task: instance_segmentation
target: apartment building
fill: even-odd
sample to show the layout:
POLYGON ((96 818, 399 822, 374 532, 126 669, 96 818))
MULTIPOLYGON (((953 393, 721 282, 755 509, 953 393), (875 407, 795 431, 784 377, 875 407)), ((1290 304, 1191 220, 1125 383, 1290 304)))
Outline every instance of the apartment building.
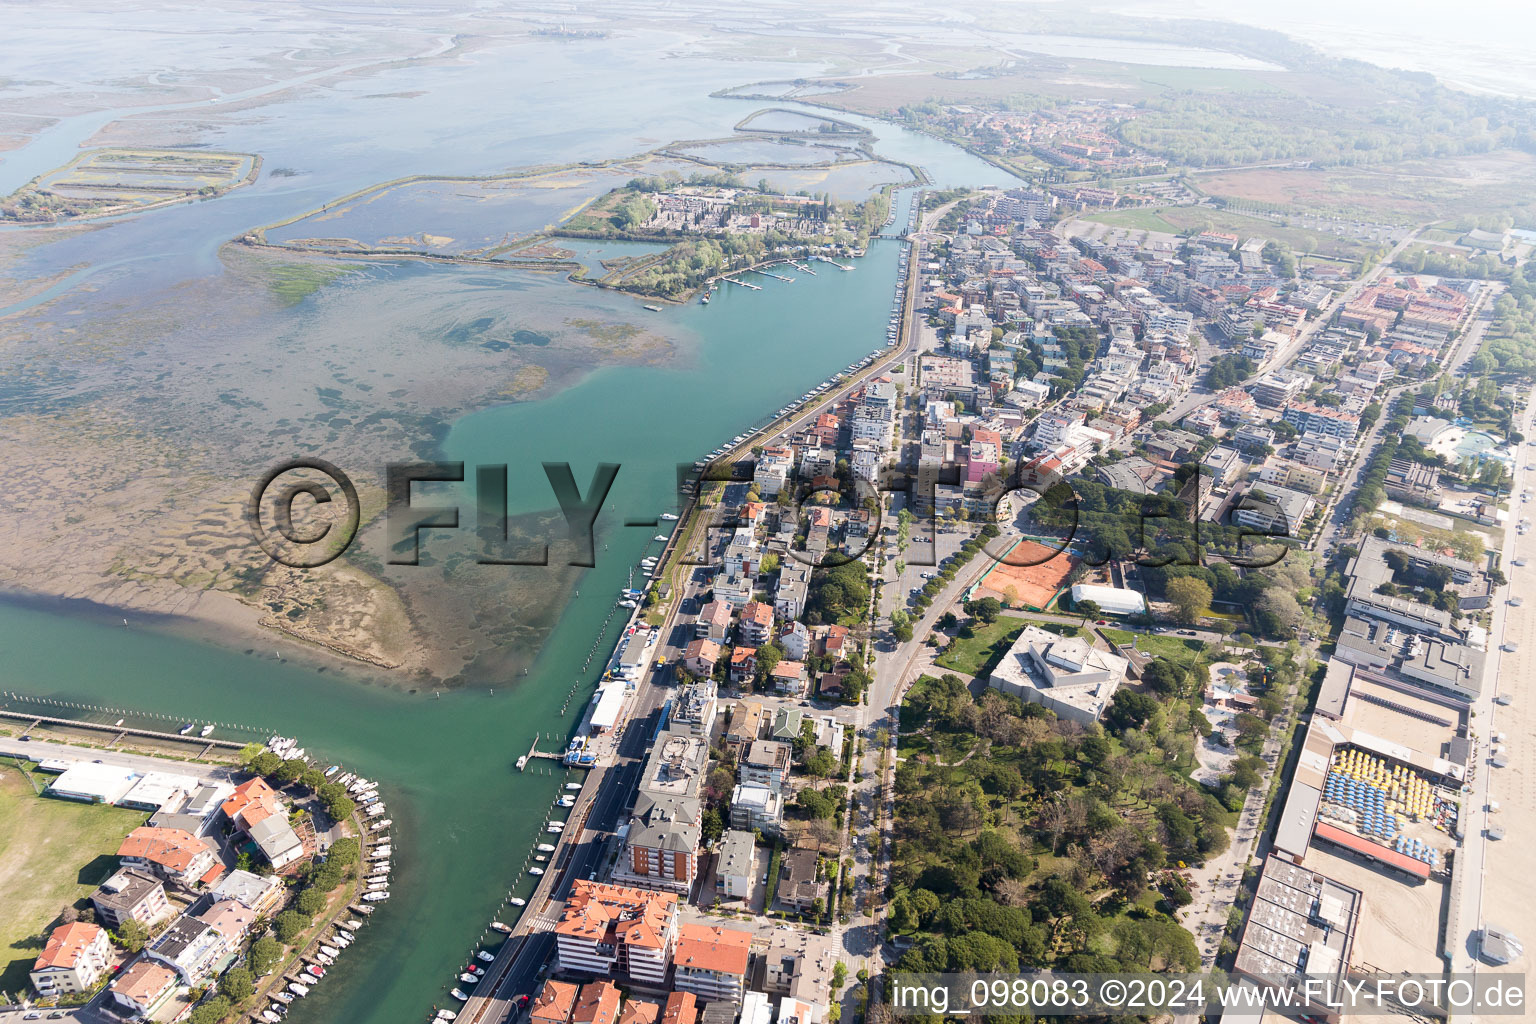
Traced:
POLYGON ((41 997, 48 998, 76 995, 88 992, 105 974, 111 961, 111 950, 106 931, 97 924, 75 922, 59 926, 52 932, 43 952, 35 962, 30 974, 31 983, 41 997))
POLYGON ((664 985, 677 937, 677 896, 672 893, 576 880, 555 931, 559 967, 563 970, 601 976, 624 975, 639 984, 664 985))
POLYGON ((674 957, 674 985, 677 990, 691 993, 706 1001, 739 1002, 745 989, 752 937, 750 932, 698 924, 690 924, 679 927, 674 957))
POLYGON ((119 930, 127 920, 136 920, 147 926, 168 915, 171 911, 162 883, 152 875, 130 867, 123 867, 113 874, 93 893, 91 898, 98 922, 113 930, 119 930))

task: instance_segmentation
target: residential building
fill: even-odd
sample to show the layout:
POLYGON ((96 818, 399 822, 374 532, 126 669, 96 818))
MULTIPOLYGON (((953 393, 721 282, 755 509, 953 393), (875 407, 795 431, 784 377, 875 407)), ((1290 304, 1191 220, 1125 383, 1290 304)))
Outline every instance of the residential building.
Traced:
POLYGON ((198 914, 198 918, 209 926, 222 940, 225 954, 232 956, 238 954, 246 937, 257 919, 257 914, 237 900, 228 899, 215 901, 212 906, 198 914))
POLYGON ((744 608, 752 599, 754 590, 752 577, 743 575, 732 575, 722 571, 716 575, 713 584, 713 596, 716 601, 724 602, 734 609, 744 608))
POLYGON ((730 659, 727 671, 727 677, 730 682, 737 685, 749 684, 755 678, 757 666, 757 647, 736 646, 731 649, 730 659))
POLYGON ((723 744, 731 754, 733 759, 739 759, 743 751, 762 736, 764 724, 768 721, 768 713, 764 705, 758 701, 742 700, 735 704, 731 714, 730 722, 722 738, 723 744))
POLYGON ((1267 536, 1286 537, 1299 537, 1303 523, 1315 507, 1315 500, 1304 492, 1281 486, 1265 485, 1251 490, 1232 507, 1230 515, 1233 523, 1267 536))
POLYGON ((806 695, 808 678, 803 662, 786 658, 779 661, 769 672, 770 681, 777 692, 790 696, 798 697, 806 695))
MULTIPOLYGON (((661 1024, 696 1024, 698 1017, 697 1000, 693 993, 675 991, 669 994, 663 1008, 661 1024)), ((734 1024, 734 1015, 731 1023, 734 1024)))
POLYGON ((751 932, 699 924, 679 926, 674 958, 674 985, 677 990, 689 992, 706 1001, 739 1001, 745 989, 745 980, 749 964, 752 936, 751 932))
POLYGON ((730 828, 751 832, 760 831, 767 835, 777 835, 783 821, 784 799, 781 785, 744 784, 734 787, 730 808, 730 828))
POLYGON ((775 595, 774 612, 779 619, 788 621, 798 619, 804 613, 812 567, 797 562, 787 561, 781 567, 775 595))
POLYGON ((1287 370, 1278 370, 1260 378, 1250 388, 1251 397, 1260 405, 1270 408, 1281 408, 1296 399, 1309 385, 1312 379, 1309 375, 1287 370))
POLYGON ((631 997, 624 1002, 619 1019, 619 1024, 656 1024, 661 1012, 661 1007, 658 1003, 631 997))
POLYGON ((183 830, 141 826, 129 834, 120 846, 118 854, 125 866, 135 867, 188 888, 198 883, 211 884, 224 870, 211 847, 183 830))
POLYGON ((560 921, 555 928, 559 967, 563 970, 603 976, 623 974, 639 984, 664 985, 677 933, 676 915, 678 898, 672 893, 611 885, 579 879, 574 882, 560 921))
POLYGON ((703 638, 697 638, 689 643, 683 653, 682 663, 688 671, 701 678, 707 678, 711 676, 721 653, 721 645, 715 641, 703 638))
POLYGON ((134 962, 112 979, 108 987, 109 996, 119 1009, 120 1013, 132 1019, 145 1019, 157 1014, 179 987, 179 978, 176 972, 145 956, 134 962))
POLYGON ((818 880, 818 856, 814 850, 797 848, 783 852, 780 861, 780 875, 776 892, 777 899, 786 906, 801 912, 811 912, 817 900, 825 901, 831 883, 818 880))
POLYGON ((113 930, 119 930, 127 920, 136 920, 147 927, 171 913, 162 882, 151 874, 129 867, 122 867, 101 884, 91 897, 98 922, 113 930))
POLYGON ((579 992, 578 985, 552 979, 545 981, 537 995, 532 1001, 529 1008, 529 1024, 570 1024, 579 992))
POLYGON ((803 661, 811 649, 811 635, 809 629, 800 621, 790 621, 785 624, 777 639, 785 657, 797 661, 803 661))
POLYGON ((667 890, 687 895, 698 877, 698 859, 703 809, 701 801, 696 798, 653 794, 642 791, 638 796, 625 839, 624 853, 614 872, 614 880, 626 884, 667 890))
POLYGON ((711 601, 703 606, 695 623, 695 637, 707 639, 723 644, 727 638, 731 624, 732 606, 728 603, 721 601, 711 601))
POLYGON ((195 917, 184 915, 151 942, 145 949, 146 955, 176 972, 184 984, 191 986, 199 985, 215 974, 221 962, 230 955, 222 936, 205 922, 195 917))
POLYGON ((287 820, 287 809, 273 789, 259 775, 236 787, 234 793, 223 803, 221 810, 234 827, 248 836, 276 871, 303 859, 305 852, 302 842, 287 820))
POLYGON ((754 646, 761 646, 767 643, 773 638, 774 608, 765 602, 751 601, 742 609, 738 626, 738 637, 741 642, 754 646))
POLYGON ((582 986, 572 1013, 572 1024, 618 1024, 620 1016, 621 992, 611 980, 604 978, 582 986))
POLYGON ((97 924, 78 922, 60 925, 51 934, 43 952, 34 963, 30 976, 33 987, 44 999, 87 993, 104 976, 111 961, 111 949, 106 931, 97 924))
POLYGON ((725 832, 717 848, 716 875, 720 889, 727 898, 747 900, 751 898, 757 875, 755 839, 752 833, 733 829, 725 832))
POLYGON ((752 743, 738 763, 738 776, 741 783, 751 785, 762 785, 783 784, 787 778, 790 766, 792 749, 789 744, 768 740, 759 740, 752 743))
POLYGON ((1320 434, 1348 441, 1355 437, 1359 428, 1359 415, 1341 409, 1301 402, 1292 402, 1286 406, 1282 414, 1283 419, 1294 426, 1303 434, 1320 434))
POLYGON ((712 733, 718 709, 718 690, 712 679, 701 679, 678 687, 669 721, 674 728, 682 729, 707 737, 712 733))
POLYGON ((211 892, 216 899, 235 899, 252 910, 258 917, 271 917, 282 902, 285 889, 282 879, 272 875, 261 875, 237 869, 224 876, 211 892))

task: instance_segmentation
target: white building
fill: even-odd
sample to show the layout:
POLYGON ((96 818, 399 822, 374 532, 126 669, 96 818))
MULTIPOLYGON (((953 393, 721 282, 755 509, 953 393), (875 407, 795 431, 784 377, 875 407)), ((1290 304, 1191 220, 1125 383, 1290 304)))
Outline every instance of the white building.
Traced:
POLYGON ((1061 637, 1032 625, 1026 627, 988 679, 988 685, 1053 710, 1061 718, 1087 723, 1097 720, 1124 679, 1129 663, 1126 659, 1096 649, 1082 639, 1061 637))
POLYGON ((729 830, 724 833, 717 851, 716 874, 720 888, 728 898, 750 900, 757 875, 757 861, 754 835, 747 831, 729 830))
POLYGON ((47 793, 52 796, 89 803, 117 804, 134 786, 140 777, 133 770, 115 765, 81 762, 73 765, 62 773, 47 789, 47 793))
POLYGON ((1105 613, 1115 615, 1130 615, 1146 611, 1145 598, 1141 593, 1133 590, 1099 585, 1077 584, 1070 589, 1074 607, 1084 600, 1091 600, 1105 613))
POLYGON ((42 997, 49 998, 86 993, 102 978, 111 960, 110 944, 105 930, 94 923, 75 922, 59 926, 52 932, 44 951, 36 961, 30 975, 33 986, 42 997))

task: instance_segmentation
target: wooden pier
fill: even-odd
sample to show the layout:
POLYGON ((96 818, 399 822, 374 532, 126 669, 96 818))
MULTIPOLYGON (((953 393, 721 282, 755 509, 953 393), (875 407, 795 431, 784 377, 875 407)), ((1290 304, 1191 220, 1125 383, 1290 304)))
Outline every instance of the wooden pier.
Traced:
POLYGON ((537 739, 536 737, 527 754, 520 756, 516 763, 516 768, 520 771, 525 770, 529 762, 536 758, 540 758, 563 762, 563 756, 555 753, 541 751, 537 750, 537 739))

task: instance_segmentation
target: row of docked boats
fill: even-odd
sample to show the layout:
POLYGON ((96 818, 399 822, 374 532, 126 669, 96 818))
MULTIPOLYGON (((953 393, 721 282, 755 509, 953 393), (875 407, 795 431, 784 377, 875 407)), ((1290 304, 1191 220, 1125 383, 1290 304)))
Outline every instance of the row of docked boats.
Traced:
POLYGON ((363 924, 362 920, 354 918, 334 924, 333 929, 323 936, 317 949, 297 971, 286 979, 287 984, 268 993, 269 1005, 255 1016, 269 1024, 278 1024, 286 1017, 293 1002, 306 996, 326 975, 328 970, 340 956, 342 952, 354 942, 363 924))

